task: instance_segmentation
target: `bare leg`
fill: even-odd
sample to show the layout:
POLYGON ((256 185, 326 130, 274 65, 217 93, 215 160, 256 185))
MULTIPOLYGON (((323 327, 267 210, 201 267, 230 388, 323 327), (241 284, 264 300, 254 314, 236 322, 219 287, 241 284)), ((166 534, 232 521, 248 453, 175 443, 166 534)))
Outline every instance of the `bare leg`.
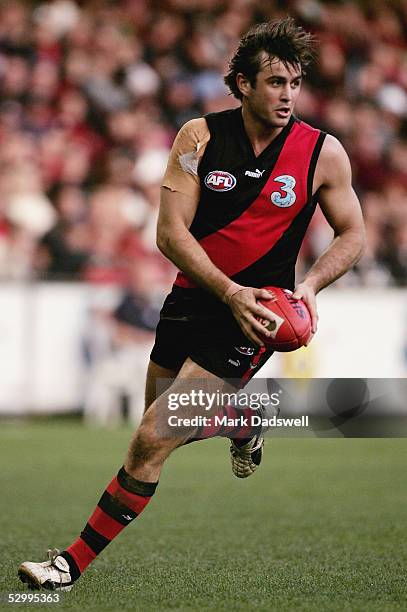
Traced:
MULTIPOLYGON (((196 430, 178 430, 177 436, 169 425, 167 416, 169 393, 183 393, 194 388, 194 379, 199 379, 222 391, 228 387, 222 380, 187 359, 174 381, 158 398, 155 383, 158 377, 173 377, 175 372, 150 363, 147 387, 147 403, 152 400, 143 417, 140 427, 132 437, 125 464, 108 484, 97 505, 78 538, 60 554, 55 552, 50 564, 26 562, 19 567, 19 574, 22 580, 37 588, 50 582, 57 588, 71 589, 72 585, 109 543, 132 521, 141 513, 154 495, 163 464, 166 459, 173 450, 192 438, 196 430)), ((210 427, 208 438, 215 435, 210 427)))
MULTIPOLYGON (((221 389, 233 389, 221 379, 199 366, 188 358, 185 362, 172 385, 166 391, 153 401, 144 415, 140 426, 133 436, 130 444, 125 464, 126 472, 136 479, 145 482, 156 482, 159 478, 163 463, 173 450, 183 444, 189 436, 164 437, 157 432, 157 420, 161 412, 168 409, 168 394, 185 391, 185 380, 202 379, 210 381, 221 389)), ((160 372, 155 365, 151 369, 153 374, 160 372)), ((151 398, 155 390, 155 383, 154 389, 149 391, 151 398)), ((151 373, 150 386, 154 377, 151 373)))
MULTIPOLYGON (((175 379, 180 369, 167 369, 157 364, 150 360, 149 363, 147 373, 145 389, 145 405, 144 412, 146 412, 151 405, 157 398, 157 379, 172 379, 168 381, 168 387, 174 378, 175 379)), ((164 391, 166 387, 162 386, 162 390, 164 391)))

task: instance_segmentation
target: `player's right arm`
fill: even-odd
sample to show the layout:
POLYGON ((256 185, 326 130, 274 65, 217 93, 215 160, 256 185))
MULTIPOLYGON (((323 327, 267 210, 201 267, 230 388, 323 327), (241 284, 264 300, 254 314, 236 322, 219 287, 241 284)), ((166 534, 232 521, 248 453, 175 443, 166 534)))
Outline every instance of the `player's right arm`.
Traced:
POLYGON ((257 320, 256 316, 271 319, 273 314, 255 300, 270 299, 271 295, 265 290, 237 285, 212 262, 205 251, 189 230, 199 204, 199 178, 193 173, 194 167, 193 160, 189 160, 181 166, 179 159, 196 151, 196 128, 203 127, 189 122, 182 128, 175 141, 170 156, 161 191, 160 207, 157 228, 157 245, 161 252, 189 277, 200 286, 214 294, 222 301, 228 304, 245 335, 254 343, 264 345, 259 335, 265 333, 263 325, 257 320))

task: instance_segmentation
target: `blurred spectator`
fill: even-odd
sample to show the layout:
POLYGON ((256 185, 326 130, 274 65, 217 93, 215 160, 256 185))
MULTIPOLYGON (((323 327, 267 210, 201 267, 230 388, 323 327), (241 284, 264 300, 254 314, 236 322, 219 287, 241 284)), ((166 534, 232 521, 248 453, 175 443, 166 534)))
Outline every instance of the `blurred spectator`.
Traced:
MULTIPOLYGON (((285 5, 277 0, 265 3, 254 0, 129 0, 86 2, 57 0, 27 3, 22 0, 4 0, 0 6, 0 274, 2 278, 63 278, 124 285, 129 282, 131 262, 147 256, 159 266, 163 283, 170 283, 172 268, 155 249, 155 228, 159 199, 159 186, 175 131, 191 118, 237 105, 223 83, 228 61, 241 34, 257 21, 283 17, 288 11, 318 38, 318 61, 309 70, 296 111, 300 118, 337 136, 344 143, 352 162, 355 186, 365 212, 368 236, 368 250, 355 272, 347 275, 340 283, 406 284, 407 130, 407 72, 406 47, 407 13, 402 3, 345 1, 338 3, 315 0, 293 0, 285 5)), ((302 250, 301 268, 308 266, 331 235, 321 214, 316 214, 302 250)))
POLYGON ((88 423, 95 425, 115 425, 122 420, 125 411, 133 425, 138 426, 142 418, 144 401, 144 390, 139 382, 144 380, 147 366, 146 354, 153 347, 154 331, 159 319, 159 311, 161 304, 160 288, 162 284, 159 268, 148 258, 144 258, 131 267, 128 291, 123 294, 116 308, 111 312, 99 312, 93 314, 99 321, 99 334, 102 338, 87 338, 87 353, 90 360, 90 372, 84 406, 84 414, 88 423))

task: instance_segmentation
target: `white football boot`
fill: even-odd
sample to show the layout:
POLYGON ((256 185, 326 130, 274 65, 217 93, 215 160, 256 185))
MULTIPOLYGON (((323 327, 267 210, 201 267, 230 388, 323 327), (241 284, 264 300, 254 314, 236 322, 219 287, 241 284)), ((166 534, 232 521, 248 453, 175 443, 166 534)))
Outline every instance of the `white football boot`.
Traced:
MULTIPOLYGON (((235 476, 239 478, 246 478, 250 476, 256 471, 260 464, 263 456, 264 444, 264 439, 263 434, 269 427, 262 427, 260 433, 249 440, 246 444, 242 445, 238 444, 231 438, 230 453, 231 457, 232 471, 235 476)), ((279 414, 280 410, 278 407, 270 406, 261 406, 259 410, 261 418, 270 418, 279 414)))
POLYGON ((47 550, 48 557, 48 561, 39 563, 33 562, 25 562, 21 564, 18 570, 18 576, 23 583, 27 583, 28 587, 33 590, 40 590, 41 588, 53 591, 57 590, 62 591, 70 591, 74 583, 71 578, 69 564, 61 555, 58 549, 47 550))
POLYGON ((261 463, 264 444, 264 438, 261 436, 252 438, 246 445, 238 446, 232 439, 231 441, 230 452, 231 456, 232 470, 234 475, 239 478, 245 478, 253 474, 261 463))

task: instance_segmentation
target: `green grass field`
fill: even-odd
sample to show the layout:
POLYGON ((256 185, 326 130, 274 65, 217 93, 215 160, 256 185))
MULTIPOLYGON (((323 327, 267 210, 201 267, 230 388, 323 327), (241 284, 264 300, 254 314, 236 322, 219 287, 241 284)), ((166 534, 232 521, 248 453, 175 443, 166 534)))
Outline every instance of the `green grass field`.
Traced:
MULTIPOLYGON (((406 532, 407 520, 406 439, 311 439, 268 439, 262 469, 244 482, 231 475, 226 441, 218 439, 197 443, 177 451, 166 464, 157 493, 147 510, 109 546, 60 604, 21 606, 26 610, 110 610, 163 611, 167 610, 322 611, 380 611, 407 610, 407 559, 406 532)), ((2 594, 23 590, 16 576, 17 565, 24 560, 43 560, 46 547, 65 547, 78 535, 108 481, 120 466, 131 431, 126 428, 112 431, 84 429, 80 424, 0 424, 1 494, 1 554, 0 590, 2 594)), ((9 610, 20 606, 1 604, 9 610)))

